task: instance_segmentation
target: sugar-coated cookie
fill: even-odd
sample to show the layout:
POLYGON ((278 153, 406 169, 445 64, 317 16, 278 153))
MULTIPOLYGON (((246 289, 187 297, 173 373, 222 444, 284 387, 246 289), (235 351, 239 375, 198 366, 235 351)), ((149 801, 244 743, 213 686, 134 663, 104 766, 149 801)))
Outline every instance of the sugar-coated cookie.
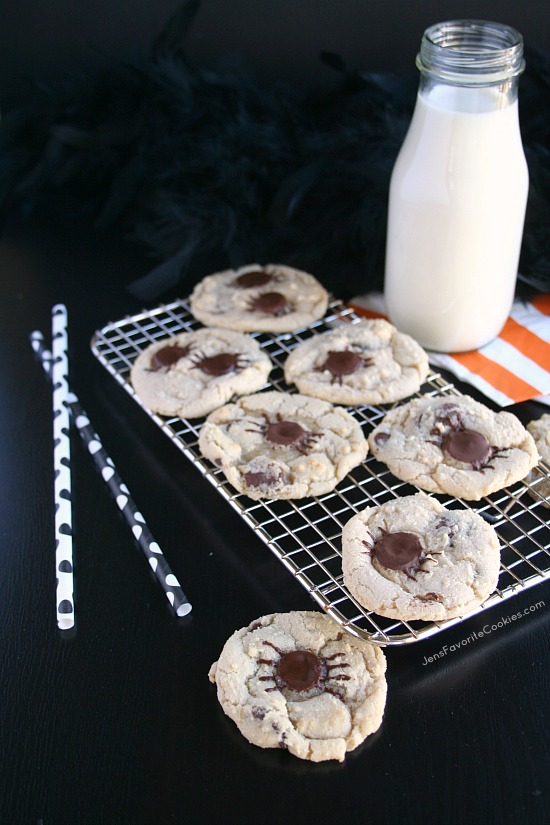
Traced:
MULTIPOLYGON (((530 421, 527 425, 527 429, 534 439, 540 457, 545 464, 550 467, 550 414, 543 414, 540 418, 530 421)), ((538 502, 541 496, 547 500, 542 505, 550 509, 550 479, 544 476, 541 469, 534 468, 528 476, 527 481, 533 485, 532 497, 538 502)))
POLYGON ((472 510, 448 510, 439 502, 424 493, 395 499, 379 506, 367 508, 354 516, 344 525, 342 536, 342 563, 344 584, 362 606, 382 616, 406 621, 419 620, 439 621, 462 615, 482 604, 497 586, 500 561, 499 539, 494 529, 472 510))
POLYGON ((287 266, 276 264, 251 264, 235 270, 231 269, 205 276, 195 287, 190 297, 191 312, 202 324, 247 332, 289 332, 308 325, 325 315, 328 304, 328 293, 313 275, 287 266))
POLYGON ((364 460, 368 452, 368 444, 360 425, 347 411, 328 402, 298 394, 270 391, 245 396, 212 412, 202 426, 199 437, 199 449, 203 455, 221 467, 228 480, 236 490, 256 500, 263 498, 295 499, 329 493, 347 473, 364 460))
POLYGON ((272 366, 270 359, 251 336, 223 329, 206 328, 184 333, 151 344, 137 358, 132 368, 130 378, 135 391, 145 407, 159 414, 192 419, 203 416, 230 400, 233 396, 256 391, 265 385, 272 366))
POLYGON ((382 319, 373 319, 351 324, 344 323, 327 333, 312 337, 300 344, 289 354, 284 367, 285 380, 290 384, 294 383, 300 392, 336 403, 348 405, 369 404, 386 404, 402 399, 417 392, 427 376, 429 369, 427 354, 417 342, 409 336, 399 332, 393 325, 382 319))
POLYGON ((538 453, 533 438, 516 416, 508 412, 494 412, 484 405, 467 396, 430 397, 423 395, 389 411, 378 426, 369 435, 370 450, 376 458, 385 463, 396 477, 427 491, 454 496, 474 501, 524 478, 528 472, 538 461, 538 453))
POLYGON ((248 741, 262 748, 283 748, 299 758, 316 762, 331 760, 343 761, 346 753, 356 748, 381 725, 386 700, 385 655, 376 646, 345 633, 333 619, 316 612, 296 611, 265 616, 234 633, 225 644, 218 660, 210 668, 209 679, 216 683, 218 699, 225 713, 231 718, 248 741))

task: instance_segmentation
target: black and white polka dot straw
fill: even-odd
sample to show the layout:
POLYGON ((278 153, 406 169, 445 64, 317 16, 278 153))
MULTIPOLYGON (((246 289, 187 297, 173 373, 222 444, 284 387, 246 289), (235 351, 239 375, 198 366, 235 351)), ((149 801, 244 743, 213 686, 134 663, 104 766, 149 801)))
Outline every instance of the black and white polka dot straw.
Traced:
MULTIPOLYGON (((141 513, 135 504, 127 487, 122 480, 112 460, 106 451, 98 435, 93 428, 87 415, 75 394, 69 391, 67 399, 67 406, 71 413, 75 425, 95 464, 114 499, 121 513, 131 530, 136 541, 146 557, 171 606, 177 615, 181 617, 191 612, 192 607, 175 575, 172 571, 160 547, 153 537, 141 513)), ((31 343, 34 350, 39 356, 46 372, 48 372, 49 354, 44 345, 44 338, 40 332, 36 331, 31 334, 31 343)))
POLYGON ((71 481, 70 456, 69 411, 66 403, 68 394, 68 358, 67 313, 65 305, 59 304, 52 308, 52 359, 51 374, 53 390, 54 486, 55 514, 56 570, 56 601, 58 626, 62 631, 74 627, 73 561, 72 532, 71 481))

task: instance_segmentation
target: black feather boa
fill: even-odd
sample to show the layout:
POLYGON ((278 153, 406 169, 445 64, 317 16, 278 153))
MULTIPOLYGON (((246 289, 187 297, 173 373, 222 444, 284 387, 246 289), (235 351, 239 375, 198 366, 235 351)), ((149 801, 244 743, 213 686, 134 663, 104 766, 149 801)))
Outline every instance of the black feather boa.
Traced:
MULTIPOLYGON (((84 213, 100 227, 116 227, 148 251, 157 264, 148 276, 130 287, 142 300, 154 299, 175 288, 184 295, 201 276, 217 269, 253 262, 279 261, 310 271, 341 298, 382 287, 388 183, 392 167, 411 117, 418 79, 355 71, 334 54, 320 56, 338 72, 332 90, 307 96, 285 86, 266 88, 241 67, 226 67, 215 72, 190 66, 184 54, 185 35, 198 8, 198 0, 186 0, 153 44, 144 65, 114 63, 100 73, 45 89, 28 106, 6 115, 0 128, 0 206, 2 219, 15 209, 24 213, 56 203, 84 213)), ((520 82, 520 118, 531 183, 520 266, 525 287, 550 290, 550 61, 548 55, 527 50, 527 70, 520 82)))

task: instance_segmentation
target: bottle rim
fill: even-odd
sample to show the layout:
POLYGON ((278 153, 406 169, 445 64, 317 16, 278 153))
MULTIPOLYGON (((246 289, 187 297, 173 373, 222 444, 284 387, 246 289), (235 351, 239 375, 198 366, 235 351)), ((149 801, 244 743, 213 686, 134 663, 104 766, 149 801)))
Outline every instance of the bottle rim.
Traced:
POLYGON ((522 73, 525 67, 522 35, 514 28, 503 24, 481 20, 453 20, 435 24, 425 30, 416 60, 417 67, 422 73, 451 82, 478 85, 497 83, 517 76, 522 73))

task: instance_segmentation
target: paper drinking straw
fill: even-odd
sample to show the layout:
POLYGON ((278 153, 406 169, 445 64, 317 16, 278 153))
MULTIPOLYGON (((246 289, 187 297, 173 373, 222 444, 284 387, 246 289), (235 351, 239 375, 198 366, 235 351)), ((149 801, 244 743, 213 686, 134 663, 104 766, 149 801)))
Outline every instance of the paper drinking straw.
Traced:
POLYGON ((56 603, 58 627, 63 631, 74 627, 73 561, 70 453, 69 422, 69 411, 66 404, 68 393, 68 356, 67 313, 65 305, 57 304, 52 308, 52 361, 51 372, 53 392, 54 484, 55 518, 56 573, 56 603))
MULTIPOLYGON (((127 487, 123 482, 112 460, 107 453, 98 435, 93 428, 87 415, 75 394, 69 390, 67 401, 67 405, 76 427, 94 462, 129 527, 136 541, 146 557, 169 602, 178 617, 184 616, 191 612, 192 607, 158 544, 154 539, 141 513, 135 504, 127 487)), ((45 347, 43 333, 36 331, 30 335, 32 348, 39 357, 46 373, 50 372, 51 355, 45 347)))

